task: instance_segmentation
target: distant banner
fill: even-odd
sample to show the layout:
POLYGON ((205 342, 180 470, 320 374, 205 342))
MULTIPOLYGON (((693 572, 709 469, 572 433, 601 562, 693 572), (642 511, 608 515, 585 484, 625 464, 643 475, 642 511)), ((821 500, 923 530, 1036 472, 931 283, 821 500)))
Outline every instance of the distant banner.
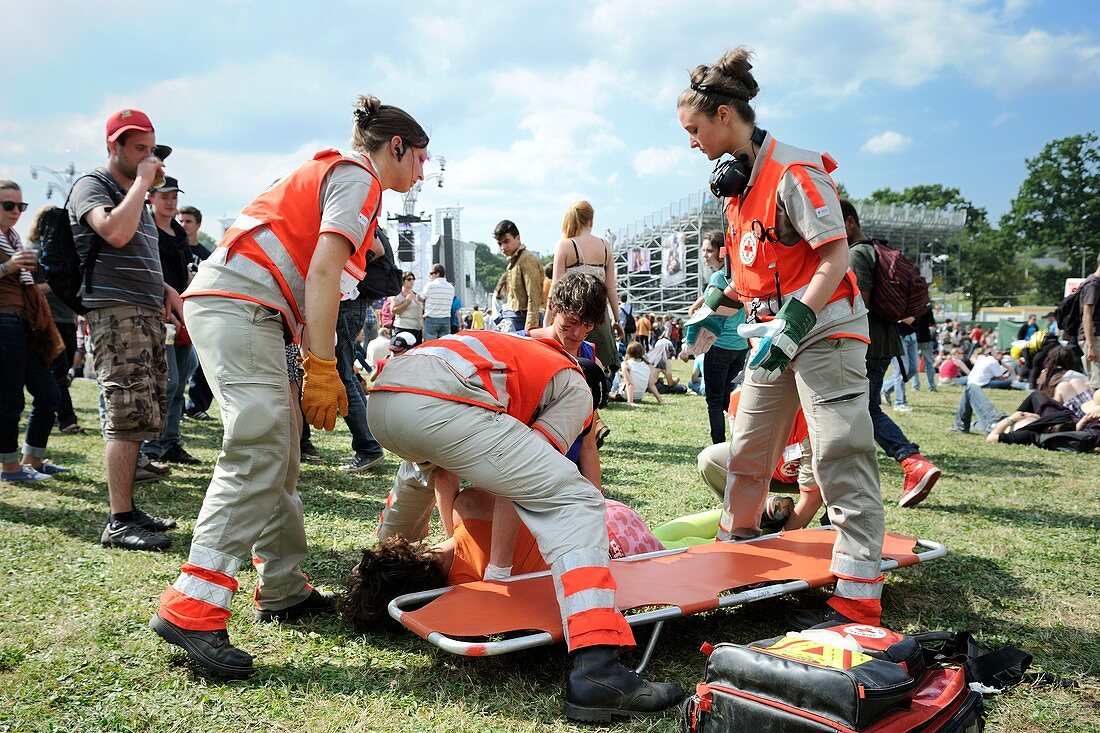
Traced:
POLYGON ((628 274, 640 273, 647 274, 651 272, 651 250, 648 248, 629 248, 627 255, 627 270, 628 274))
POLYGON ((682 232, 663 235, 661 245, 661 282, 662 286, 678 285, 686 281, 686 235, 682 232))

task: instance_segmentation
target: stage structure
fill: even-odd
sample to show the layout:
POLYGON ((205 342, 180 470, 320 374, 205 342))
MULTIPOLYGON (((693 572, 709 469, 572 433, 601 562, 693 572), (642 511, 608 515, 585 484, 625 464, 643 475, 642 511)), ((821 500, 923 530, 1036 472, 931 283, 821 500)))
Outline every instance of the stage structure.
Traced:
MULTIPOLYGON (((705 190, 674 202, 618 231, 608 230, 604 235, 612 245, 620 294, 626 292, 636 312, 683 315, 700 294, 711 273, 700 257, 700 242, 703 234, 712 230, 725 230, 724 200, 717 199, 705 190)), ((957 271, 959 252, 959 236, 965 223, 965 210, 927 208, 910 205, 885 205, 857 200, 853 202, 859 211, 862 226, 866 236, 886 239, 905 253, 931 282, 939 264, 947 272, 949 259, 954 261, 950 269, 957 271)))

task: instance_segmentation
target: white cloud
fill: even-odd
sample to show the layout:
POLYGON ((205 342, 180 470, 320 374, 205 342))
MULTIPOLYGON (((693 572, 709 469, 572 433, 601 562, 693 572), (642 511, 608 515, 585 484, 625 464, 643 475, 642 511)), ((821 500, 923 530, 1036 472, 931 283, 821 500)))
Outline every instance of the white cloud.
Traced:
POLYGON ((901 152, 912 146, 913 140, 910 136, 904 135, 895 131, 888 130, 878 135, 872 137, 862 146, 861 151, 873 154, 884 154, 901 152))
POLYGON ((687 169, 697 168, 699 156, 685 146, 668 147, 650 147, 637 151, 633 156, 633 167, 637 175, 641 177, 652 176, 667 176, 680 175, 687 169))
POLYGON ((991 121, 990 126, 994 126, 994 127, 1002 125, 1015 116, 1016 113, 1012 112, 1003 112, 998 115, 991 121))

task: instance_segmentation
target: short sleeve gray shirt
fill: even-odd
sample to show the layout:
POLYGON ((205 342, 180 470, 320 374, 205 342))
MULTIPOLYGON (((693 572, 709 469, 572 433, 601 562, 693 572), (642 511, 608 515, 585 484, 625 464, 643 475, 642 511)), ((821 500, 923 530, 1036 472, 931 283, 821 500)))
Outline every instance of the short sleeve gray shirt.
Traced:
MULTIPOLYGON (((152 216, 147 209, 143 209, 139 224, 132 238, 121 249, 102 243, 92 269, 91 292, 82 292, 82 301, 87 309, 121 306, 137 306, 162 310, 164 306, 164 281, 159 257, 157 229, 152 216)), ((89 176, 79 179, 73 187, 67 206, 68 213, 76 247, 82 259, 86 258, 93 243, 98 236, 86 220, 86 216, 97 207, 105 207, 108 211, 116 207, 126 193, 105 168, 100 168, 96 171, 111 180, 112 190, 108 190, 105 183, 98 178, 89 176)))

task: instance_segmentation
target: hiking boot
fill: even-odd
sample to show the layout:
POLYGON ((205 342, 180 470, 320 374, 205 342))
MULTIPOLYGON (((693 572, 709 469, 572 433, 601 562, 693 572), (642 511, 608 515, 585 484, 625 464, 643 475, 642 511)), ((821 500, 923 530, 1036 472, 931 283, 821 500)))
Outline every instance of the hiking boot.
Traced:
POLYGON ((676 683, 656 683, 647 681, 619 663, 617 648, 609 646, 594 646, 577 650, 574 654, 574 664, 568 680, 564 710, 566 717, 571 720, 604 723, 619 719, 660 715, 667 709, 679 703, 684 697, 684 692, 676 683))
POLYGON ((250 677, 254 670, 252 656, 232 645, 226 630, 206 631, 193 631, 184 629, 164 619, 157 613, 151 619, 149 625, 166 642, 181 647, 186 653, 189 659, 206 672, 228 679, 244 679, 250 677))
POLYGON ((323 458, 316 447, 311 443, 313 442, 307 440, 301 443, 301 460, 310 463, 323 463, 323 458))
POLYGON ((199 459, 191 455, 179 444, 174 444, 160 456, 159 461, 187 465, 194 465, 202 463, 199 459))
POLYGON ((142 551, 163 551, 172 545, 170 539, 154 533, 143 526, 137 521, 123 522, 116 520, 109 520, 105 526, 101 536, 101 544, 105 547, 117 547, 122 549, 142 551))
POLYGON ((150 532, 164 532, 177 528, 177 523, 175 520, 148 515, 146 512, 134 506, 132 511, 134 518, 134 522, 150 532))
POLYGON ((915 506, 928 496, 941 474, 941 470, 917 452, 899 462, 905 474, 903 491, 903 495, 898 504, 901 508, 910 508, 915 506))
POLYGON ((827 604, 817 608, 805 609, 791 613, 788 617, 788 628, 793 631, 803 631, 808 629, 823 628, 840 625, 857 623, 856 621, 847 617, 827 604))
POLYGON ((359 472, 367 470, 381 463, 384 459, 384 453, 376 456, 360 455, 354 455, 337 468, 343 472, 359 472))
POLYGON ((258 609, 255 613, 254 618, 256 622, 264 623, 277 622, 284 623, 311 616, 335 613, 335 594, 321 592, 315 589, 311 589, 310 595, 305 599, 285 609, 276 610, 258 609))

